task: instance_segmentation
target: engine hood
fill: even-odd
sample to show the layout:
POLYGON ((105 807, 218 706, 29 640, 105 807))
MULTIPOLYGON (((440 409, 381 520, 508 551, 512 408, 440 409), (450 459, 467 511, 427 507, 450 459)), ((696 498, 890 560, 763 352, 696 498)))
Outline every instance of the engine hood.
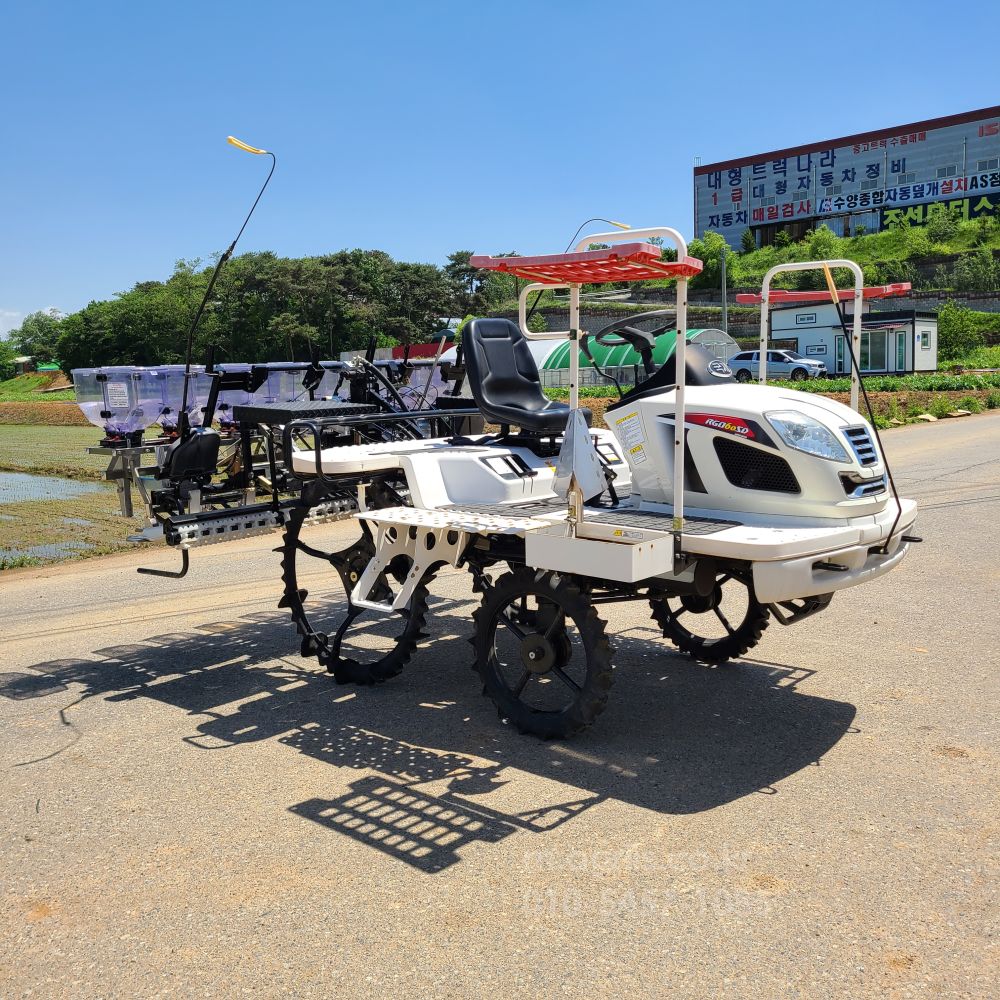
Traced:
MULTIPOLYGON (((685 428, 687 453, 685 504, 697 508, 838 521, 881 512, 888 499, 884 466, 870 425, 849 407, 817 394, 757 385, 731 384, 717 387, 687 387, 685 428), (824 426, 842 447, 845 459, 828 459, 791 447, 765 414, 792 410, 824 426)), ((632 469, 633 489, 647 502, 672 503, 674 389, 612 408, 605 419, 620 443, 632 469)))

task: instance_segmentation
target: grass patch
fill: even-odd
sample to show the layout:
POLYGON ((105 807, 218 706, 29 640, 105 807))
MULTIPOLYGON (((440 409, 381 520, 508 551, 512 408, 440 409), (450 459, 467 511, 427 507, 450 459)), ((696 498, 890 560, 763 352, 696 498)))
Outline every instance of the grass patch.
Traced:
MULTIPOLYGON (((865 388, 870 392, 962 392, 972 390, 977 392, 994 389, 1000 390, 1000 373, 950 375, 943 372, 929 372, 925 375, 869 375, 865 377, 865 388)), ((767 384, 783 389, 796 389, 800 392, 815 392, 824 396, 851 391, 851 380, 846 377, 840 378, 817 378, 802 382, 768 379, 767 384)), ((586 385, 580 387, 580 399, 618 399, 618 393, 613 385, 586 385)), ((569 399, 569 389, 555 387, 544 390, 549 399, 569 399)))
POLYGON ((949 363, 968 368, 1000 368, 1000 345, 977 348, 961 358, 949 363))
POLYGON ((101 480, 108 461, 107 457, 86 455, 86 447, 98 445, 101 434, 99 429, 88 424, 84 427, 68 426, 17 425, 0 425, 0 470, 45 475, 53 475, 76 479, 101 480))
MULTIPOLYGON (((613 399, 618 399, 618 392, 612 384, 604 386, 588 386, 579 388, 579 398, 598 399, 604 398, 613 399)), ((552 399, 561 400, 569 399, 569 388, 553 387, 543 389, 546 396, 552 399)), ((623 389, 627 391, 629 386, 623 384, 623 389)))
POLYGON ((75 394, 72 388, 51 392, 42 392, 57 381, 62 381, 64 377, 61 373, 31 373, 0 382, 0 402, 75 401, 75 394))
MULTIPOLYGON (((928 373, 901 376, 885 375, 865 376, 864 383, 869 392, 950 392, 968 390, 1000 389, 1000 373, 977 374, 965 373, 961 374, 928 373)), ((801 391, 825 394, 850 391, 850 380, 847 376, 822 379, 814 379, 802 382, 781 381, 767 382, 780 387, 796 389, 801 391)))
MULTIPOLYGON (((726 260, 732 287, 759 287, 764 273, 776 264, 794 261, 844 258, 857 262, 862 268, 866 284, 879 284, 888 281, 913 281, 916 287, 953 287, 964 291, 995 288, 995 272, 990 251, 1000 248, 1000 227, 991 217, 951 224, 930 224, 926 226, 893 226, 880 232, 850 237, 839 237, 823 224, 800 240, 783 247, 771 245, 745 253, 731 253, 726 260), (929 279, 922 280, 910 262, 923 258, 951 254, 963 255, 957 261, 929 279)), ((694 289, 717 286, 718 267, 714 266, 722 241, 718 234, 710 233, 689 243, 689 253, 706 261, 705 271, 691 282, 694 289)), ((779 275, 771 287, 823 288, 822 274, 805 272, 779 275)))
POLYGON ((947 416, 955 407, 953 401, 946 397, 942 396, 938 396, 932 400, 928 412, 932 415, 940 419, 947 416))
MULTIPOLYGON (((995 389, 1000 390, 1000 374, 960 374, 929 373, 903 376, 885 375, 866 376, 864 383, 869 392, 951 392, 971 390, 979 391, 995 389)), ((849 377, 835 377, 796 382, 785 380, 768 380, 767 385, 826 395, 849 392, 851 385, 849 377)), ((617 391, 610 385, 580 387, 580 398, 617 398, 617 391)), ((550 398, 563 400, 569 398, 568 388, 554 387, 543 390, 550 398)))
MULTIPOLYGON (((892 426, 894 422, 910 423, 919 415, 930 412, 936 416, 944 416, 956 409, 966 409, 972 412, 1000 408, 1000 390, 899 390, 893 392, 869 390, 869 396, 874 410, 874 422, 880 429, 892 426)), ((592 409, 595 426, 605 426, 604 415, 607 408, 618 400, 614 387, 588 387, 580 391, 582 405, 592 409)), ((817 380, 810 383, 775 383, 783 386, 798 389, 807 384, 817 393, 817 386, 829 385, 837 380, 817 380)), ((849 383, 845 382, 843 391, 825 393, 828 397, 845 404, 849 404, 849 383)), ((552 398, 568 400, 568 389, 545 389, 546 394, 552 398)))
POLYGON ((985 407, 983 403, 977 397, 971 396, 966 396, 959 400, 955 404, 955 408, 967 410, 972 413, 979 413, 983 411, 985 407))
POLYGON ((0 571, 42 565, 42 560, 32 556, 18 556, 10 557, 0 556, 0 571))

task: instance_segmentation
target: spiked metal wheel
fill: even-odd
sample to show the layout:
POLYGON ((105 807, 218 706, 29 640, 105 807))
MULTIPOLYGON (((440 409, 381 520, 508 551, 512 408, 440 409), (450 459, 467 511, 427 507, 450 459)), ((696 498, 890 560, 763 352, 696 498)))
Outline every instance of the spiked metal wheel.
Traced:
POLYGON ((591 724, 605 707, 612 680, 611 650, 603 624, 587 595, 573 582, 549 572, 520 568, 499 578, 496 584, 487 588, 480 608, 474 614, 475 669, 484 683, 484 693, 496 704, 499 715, 523 731, 545 738, 563 738, 591 724))
POLYGON ((715 664, 739 657, 755 646, 769 623, 769 609, 757 601, 749 573, 724 573, 718 577, 710 594, 704 597, 693 595, 649 601, 653 619, 663 632, 677 647, 700 662, 715 664))
MULTIPOLYGON (((415 590, 408 608, 394 615, 383 615, 350 605, 349 595, 374 554, 374 545, 366 525, 359 525, 350 544, 344 545, 344 528, 348 521, 332 525, 313 525, 309 514, 322 508, 322 501, 305 501, 290 512, 281 549, 284 593, 279 605, 289 609, 301 639, 302 656, 315 656, 340 683, 378 684, 400 673, 420 642, 427 637, 425 630, 428 575, 415 590), (326 574, 311 596, 303 585, 305 576, 319 570, 326 574)), ((392 599, 384 573, 371 594, 374 601, 392 599)), ((403 563, 389 566, 389 574, 397 581, 406 577, 410 562, 403 556, 403 563)))

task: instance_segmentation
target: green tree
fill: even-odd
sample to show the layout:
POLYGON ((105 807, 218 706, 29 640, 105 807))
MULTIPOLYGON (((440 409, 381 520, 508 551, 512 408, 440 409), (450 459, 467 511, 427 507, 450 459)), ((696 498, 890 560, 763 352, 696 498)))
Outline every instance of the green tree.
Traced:
POLYGON ((271 318, 268 325, 268 331, 274 337, 276 342, 287 344, 287 358, 294 359, 297 355, 307 357, 310 352, 310 347, 318 340, 318 332, 315 327, 302 322, 296 314, 289 312, 282 312, 271 318))
POLYGON ((429 264, 397 263, 389 286, 386 304, 386 332, 404 344, 425 339, 442 326, 444 321, 457 311, 453 289, 444 274, 434 266, 429 264))
POLYGON ((974 220, 975 232, 974 240, 977 246, 990 243, 994 238, 997 232, 998 227, 996 217, 986 215, 982 215, 974 220))
POLYGON ((0 380, 8 379, 14 375, 14 362, 13 360, 17 353, 9 340, 0 338, 0 380))
POLYGON ((472 251, 464 250, 458 250, 448 256, 448 262, 444 267, 444 272, 454 288, 454 293, 458 312, 465 314, 471 310, 478 290, 482 283, 484 275, 488 273, 472 266, 468 263, 472 255, 472 251))
POLYGON ((983 335, 976 327, 972 310, 948 300, 942 304, 938 312, 938 355, 941 360, 953 360, 963 357, 973 350, 984 345, 983 335))
POLYGON ((933 212, 926 226, 927 235, 933 243, 946 244, 955 237, 958 231, 957 223, 949 211, 943 209, 933 212))
POLYGON ((57 309, 51 308, 32 313, 25 317, 20 327, 10 333, 9 338, 17 353, 30 356, 37 362, 50 362, 58 359, 57 346, 62 315, 57 309))
POLYGON ((703 271, 690 282, 691 287, 697 289, 719 289, 721 285, 721 258, 725 253, 730 282, 735 283, 738 264, 738 257, 721 234, 709 230, 700 238, 692 239, 688 245, 688 254, 703 262, 703 271))
POLYGON ((536 312, 528 318, 527 324, 528 330, 534 333, 540 333, 548 330, 548 323, 546 317, 540 312, 536 312))
POLYGON ((749 227, 743 231, 741 238, 741 252, 748 253, 755 251, 757 247, 755 234, 749 227))
POLYGON ((981 247, 974 252, 962 255, 954 266, 955 288, 965 291, 991 291, 1000 289, 1000 263, 988 247, 981 247))

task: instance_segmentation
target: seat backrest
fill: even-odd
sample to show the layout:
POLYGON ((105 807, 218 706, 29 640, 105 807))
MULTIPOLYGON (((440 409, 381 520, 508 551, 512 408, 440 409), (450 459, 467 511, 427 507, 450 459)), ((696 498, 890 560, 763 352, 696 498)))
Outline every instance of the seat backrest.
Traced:
POLYGON ((491 414, 493 407, 513 407, 535 413, 548 402, 541 389, 538 370, 527 341, 519 327, 510 320, 497 318, 472 319, 464 328, 465 360, 471 390, 477 404, 487 418, 503 424, 510 421, 509 415, 491 414))
POLYGON ((216 470, 221 441, 219 434, 214 430, 207 428, 199 428, 194 430, 188 438, 177 440, 168 446, 160 470, 160 478, 176 481, 195 481, 208 479, 216 470))

